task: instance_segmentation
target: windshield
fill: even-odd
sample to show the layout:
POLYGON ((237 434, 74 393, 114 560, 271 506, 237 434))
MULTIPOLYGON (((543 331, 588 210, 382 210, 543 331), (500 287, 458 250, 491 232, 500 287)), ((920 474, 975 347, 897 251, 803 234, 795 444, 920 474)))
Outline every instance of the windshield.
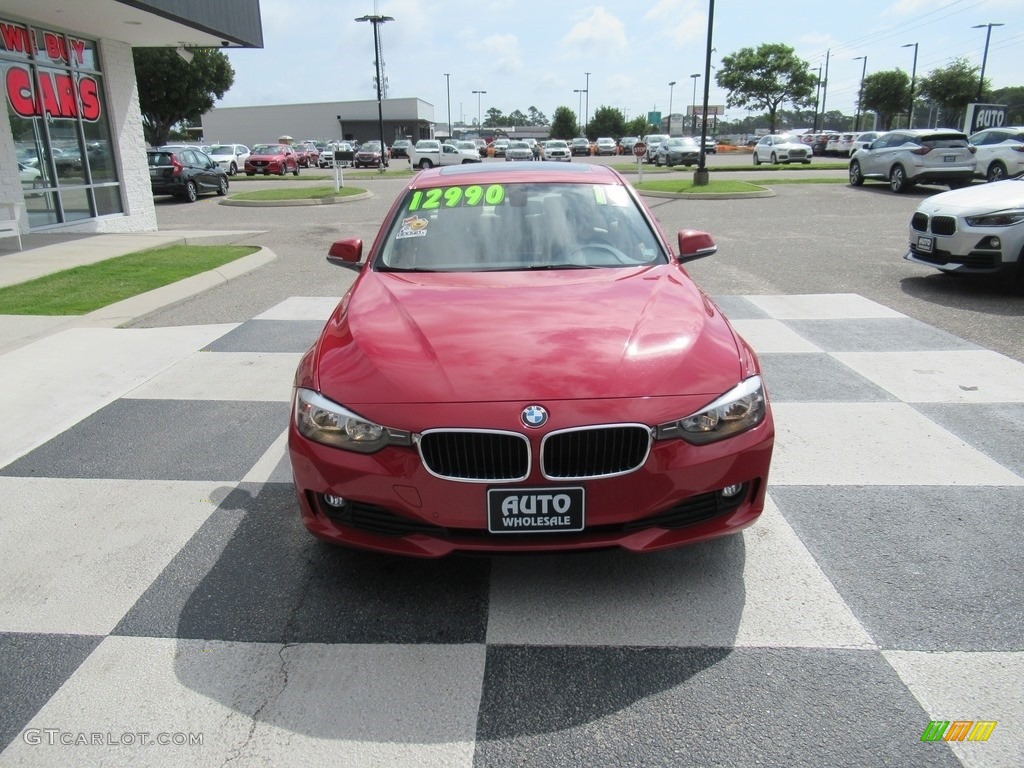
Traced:
POLYGON ((667 263, 667 258, 650 226, 624 187, 613 185, 519 183, 441 187, 409 192, 387 234, 374 268, 387 271, 467 271, 631 267, 667 263))
POLYGON ((234 154, 233 146, 229 145, 215 145, 210 148, 209 153, 213 155, 229 155, 234 154))
POLYGON ((258 144, 253 149, 252 154, 279 154, 283 151, 283 147, 279 145, 270 145, 258 144))
POLYGON ((379 141, 369 141, 361 144, 361 151, 379 151, 381 146, 379 141))

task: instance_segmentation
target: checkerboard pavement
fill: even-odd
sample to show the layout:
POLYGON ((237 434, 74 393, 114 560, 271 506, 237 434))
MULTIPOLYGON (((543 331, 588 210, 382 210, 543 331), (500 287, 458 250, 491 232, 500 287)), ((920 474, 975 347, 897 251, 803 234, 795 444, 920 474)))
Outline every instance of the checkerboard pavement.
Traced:
POLYGON ((70 330, 0 356, 0 499, 0 765, 691 766, 1019 766, 1024 764, 1024 630, 1020 522, 1024 496, 1024 365, 855 295, 717 297, 720 304, 761 355, 779 432, 763 519, 740 535, 663 553, 403 560, 323 545, 300 526, 284 448, 292 372, 337 298, 292 298, 245 323, 202 327, 70 330), (985 743, 921 743, 929 720, 997 720, 985 743))

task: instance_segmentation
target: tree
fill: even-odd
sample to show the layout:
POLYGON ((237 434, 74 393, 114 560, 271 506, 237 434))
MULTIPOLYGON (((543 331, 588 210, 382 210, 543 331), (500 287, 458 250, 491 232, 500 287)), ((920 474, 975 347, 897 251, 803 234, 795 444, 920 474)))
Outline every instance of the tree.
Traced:
POLYGON ((517 109, 512 112, 508 115, 508 125, 513 126, 525 126, 529 124, 527 116, 524 113, 517 109))
POLYGON ((990 103, 1008 105, 1006 125, 1019 125, 1024 124, 1024 86, 1013 86, 993 91, 987 99, 990 103))
POLYGON ((756 49, 747 47, 724 57, 715 77, 718 86, 728 91, 727 104, 731 107, 764 109, 768 114, 770 130, 775 132, 776 114, 781 105, 788 102, 798 107, 812 105, 818 77, 810 72, 809 65, 795 55, 793 48, 780 43, 764 43, 756 49))
POLYGON ((634 136, 641 137, 647 133, 647 121, 645 115, 638 115, 628 122, 625 127, 622 135, 629 136, 634 136))
POLYGON ((152 147, 166 143, 173 126, 184 120, 198 120, 229 90, 234 80, 234 71, 226 55, 216 49, 191 49, 192 61, 187 62, 172 48, 134 48, 133 53, 145 139, 152 147))
POLYGON ((588 137, 595 139, 599 137, 620 137, 626 133, 625 120, 621 111, 617 108, 606 106, 600 106, 595 111, 586 131, 588 137))
POLYGON ((493 128, 502 127, 507 124, 507 119, 501 111, 501 110, 495 107, 491 107, 487 111, 483 121, 483 127, 488 127, 493 128))
POLYGON ((877 113, 881 130, 887 131, 892 129, 893 121, 898 114, 905 114, 909 108, 910 91, 909 86, 910 80, 908 75, 900 69, 874 72, 864 78, 861 102, 861 113, 871 110, 877 113))
POLYGON ((527 111, 528 117, 528 125, 535 126, 543 126, 548 124, 548 118, 534 106, 530 106, 527 111))
POLYGON ((964 111, 969 103, 973 102, 976 95, 979 75, 979 68, 971 65, 966 58, 961 57, 956 59, 947 67, 934 70, 920 82, 920 94, 940 108, 942 122, 947 126, 954 126, 962 124, 964 111))
POLYGON ((575 112, 568 107, 562 106, 558 106, 555 110, 551 124, 550 133, 551 138, 568 140, 574 137, 577 131, 577 117, 575 112))

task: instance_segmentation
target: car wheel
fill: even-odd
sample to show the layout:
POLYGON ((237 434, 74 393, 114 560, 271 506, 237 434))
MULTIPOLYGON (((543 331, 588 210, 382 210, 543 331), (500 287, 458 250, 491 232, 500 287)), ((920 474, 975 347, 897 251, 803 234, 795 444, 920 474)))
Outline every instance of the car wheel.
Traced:
POLYGON ((434 165, 430 160, 426 158, 422 158, 418 164, 419 169, 429 169, 434 165))
POLYGON ((299 176, 300 170, 298 163, 296 163, 296 165, 293 171, 293 176, 299 176))
POLYGON ((186 183, 185 190, 185 198, 188 202, 193 203, 197 201, 198 197, 198 190, 195 182, 190 180, 186 183))
POLYGON ((654 163, 656 167, 661 167, 662 163, 660 155, 655 157, 655 161, 654 163))
POLYGON ((778 162, 777 155, 773 152, 770 157, 770 161, 772 165, 778 164, 778 162))
POLYGON ((279 167, 279 171, 278 175, 280 176, 284 176, 286 172, 286 168, 284 163, 282 161, 282 163, 279 167))
POLYGON ((232 176, 236 175, 238 171, 237 166, 235 163, 231 163, 231 164, 228 170, 228 174, 232 176))
POLYGON ((988 169, 986 176, 987 182, 993 182, 1002 180, 1007 178, 1007 171, 1005 167, 1002 163, 997 161, 992 164, 988 169))
POLYGON ((761 163, 761 162, 760 158, 756 151, 755 151, 753 155, 753 164, 758 167, 761 163))
POLYGON ((889 185, 892 192, 897 194, 906 191, 909 187, 906 177, 905 171, 900 165, 896 165, 891 169, 889 177, 889 185))
POLYGON ((849 182, 851 186, 861 186, 864 182, 864 178, 858 161, 855 160, 850 162, 849 171, 849 182))
POLYGON ((228 192, 229 185, 226 177, 220 178, 217 193, 220 196, 226 196, 228 192))

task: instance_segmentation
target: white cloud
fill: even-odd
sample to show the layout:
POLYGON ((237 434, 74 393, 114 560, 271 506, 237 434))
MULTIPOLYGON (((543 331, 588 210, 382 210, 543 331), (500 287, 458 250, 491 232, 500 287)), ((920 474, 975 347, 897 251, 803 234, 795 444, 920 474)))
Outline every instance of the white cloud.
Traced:
POLYGON ((602 6, 597 6, 583 19, 575 24, 562 39, 563 50, 565 55, 579 57, 598 54, 606 56, 624 50, 628 47, 625 25, 619 18, 608 11, 602 6))
POLYGON ((511 34, 491 35, 482 39, 474 48, 487 53, 487 60, 493 70, 503 72, 517 72, 523 69, 522 60, 518 36, 511 34))

